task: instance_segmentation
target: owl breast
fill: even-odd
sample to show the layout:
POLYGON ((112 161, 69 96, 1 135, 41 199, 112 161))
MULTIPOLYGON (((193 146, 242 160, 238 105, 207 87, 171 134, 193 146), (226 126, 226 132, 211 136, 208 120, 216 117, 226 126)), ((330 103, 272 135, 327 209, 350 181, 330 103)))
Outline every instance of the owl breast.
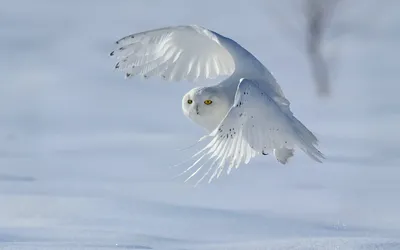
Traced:
POLYGON ((216 110, 205 114, 201 114, 201 112, 198 116, 197 114, 192 118, 194 122, 203 127, 209 132, 212 132, 220 123, 225 116, 227 112, 228 111, 224 112, 221 110, 216 110))
POLYGON ((199 112, 190 112, 189 117, 191 120, 200 126, 204 128, 209 132, 211 132, 219 125, 226 115, 230 108, 230 104, 220 103, 209 107, 203 107, 199 109, 199 112))

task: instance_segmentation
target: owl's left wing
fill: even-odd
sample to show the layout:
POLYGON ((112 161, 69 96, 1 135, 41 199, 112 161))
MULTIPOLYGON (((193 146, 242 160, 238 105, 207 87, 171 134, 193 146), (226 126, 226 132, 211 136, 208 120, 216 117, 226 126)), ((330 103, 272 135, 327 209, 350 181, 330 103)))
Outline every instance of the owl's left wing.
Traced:
POLYGON ((211 163, 209 169, 203 176, 200 181, 204 178, 211 172, 213 172, 209 180, 210 181, 215 177, 219 177, 223 170, 227 167, 228 175, 232 168, 237 168, 243 163, 247 164, 252 158, 261 153, 265 154, 271 152, 273 149, 298 147, 314 160, 320 163, 324 156, 316 147, 318 143, 318 139, 298 120, 293 115, 287 107, 276 99, 281 97, 273 96, 273 92, 269 93, 259 88, 259 83, 255 81, 245 79, 241 79, 236 92, 234 104, 229 111, 218 127, 209 135, 212 139, 203 149, 196 154, 199 158, 189 169, 199 165, 202 160, 205 162, 187 179, 192 177, 206 164, 211 163))

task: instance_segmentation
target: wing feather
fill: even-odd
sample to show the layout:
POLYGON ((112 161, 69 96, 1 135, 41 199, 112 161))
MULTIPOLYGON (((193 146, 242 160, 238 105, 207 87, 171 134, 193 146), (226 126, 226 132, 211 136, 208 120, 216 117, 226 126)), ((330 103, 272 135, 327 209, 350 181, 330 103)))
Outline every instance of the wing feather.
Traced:
POLYGON ((146 77, 157 76, 162 76, 164 79, 177 81, 186 80, 194 81, 200 79, 211 79, 220 76, 227 76, 232 74, 235 70, 235 63, 234 58, 227 48, 221 45, 219 39, 221 38, 218 34, 196 25, 182 26, 168 27, 139 33, 127 36, 121 39, 116 42, 119 47, 109 55, 116 57, 118 61, 116 68, 130 76, 141 75, 146 75, 146 77), (164 64, 168 61, 168 65, 164 64))

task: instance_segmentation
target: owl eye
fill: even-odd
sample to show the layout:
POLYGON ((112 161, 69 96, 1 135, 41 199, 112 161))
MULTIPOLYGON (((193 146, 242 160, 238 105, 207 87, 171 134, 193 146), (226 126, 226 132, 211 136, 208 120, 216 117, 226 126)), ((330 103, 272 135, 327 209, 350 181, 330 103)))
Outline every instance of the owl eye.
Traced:
POLYGON ((212 104, 212 101, 210 100, 206 100, 205 99, 204 104, 208 105, 212 104))
POLYGON ((192 104, 193 101, 190 99, 186 102, 189 104, 192 104))

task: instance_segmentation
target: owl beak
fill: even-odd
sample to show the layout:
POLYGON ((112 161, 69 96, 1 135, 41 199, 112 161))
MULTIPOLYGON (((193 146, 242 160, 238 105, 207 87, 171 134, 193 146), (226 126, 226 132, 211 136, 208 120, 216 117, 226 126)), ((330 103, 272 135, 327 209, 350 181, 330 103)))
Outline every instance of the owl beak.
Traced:
POLYGON ((198 116, 199 114, 199 107, 200 106, 196 105, 196 112, 198 116))

